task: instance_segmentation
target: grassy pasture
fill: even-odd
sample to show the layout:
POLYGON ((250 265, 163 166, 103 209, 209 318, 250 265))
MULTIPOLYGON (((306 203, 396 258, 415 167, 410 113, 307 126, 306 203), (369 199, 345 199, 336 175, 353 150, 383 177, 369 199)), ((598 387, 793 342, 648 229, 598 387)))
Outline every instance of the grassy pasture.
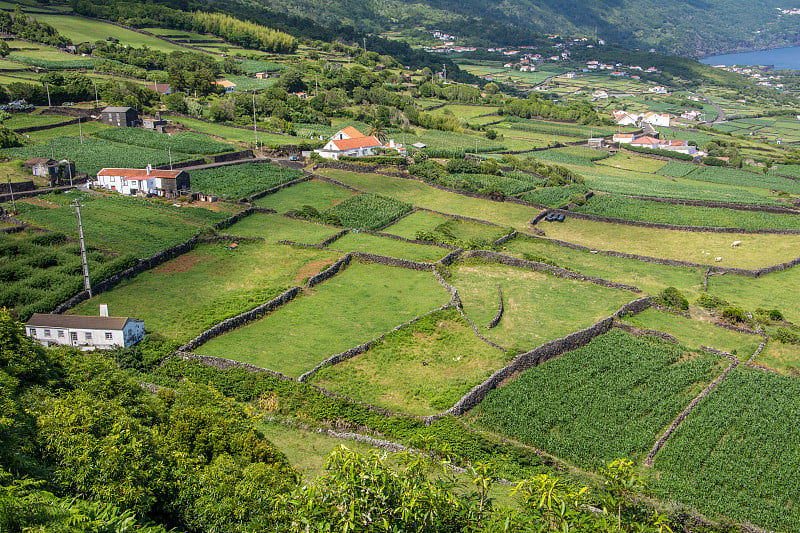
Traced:
POLYGON ((659 265, 576 250, 556 245, 544 239, 525 237, 518 237, 504 245, 503 252, 517 257, 539 261, 546 259, 559 266, 566 267, 581 273, 635 286, 650 295, 657 295, 665 288, 671 286, 677 287, 690 299, 696 299, 702 289, 703 268, 674 267, 659 265))
POLYGON ((528 370, 504 387, 491 391, 474 413, 480 425, 572 461, 584 467, 595 469, 618 457, 630 457, 636 460, 649 450, 659 433, 721 370, 716 357, 692 354, 688 356, 678 347, 646 338, 637 338, 618 330, 613 330, 583 347, 528 370))
POLYGON ((261 207, 274 209, 280 213, 310 205, 319 211, 323 211, 355 194, 354 192, 322 181, 310 180, 283 189, 275 193, 256 200, 255 205, 261 207))
POLYGON ((341 230, 337 228, 287 217, 278 214, 254 213, 223 231, 229 234, 251 237, 263 237, 269 242, 277 242, 281 240, 288 240, 310 244, 319 242, 341 230))
POLYGON ((3 122, 3 126, 10 129, 53 124, 70 120, 72 117, 56 115, 40 115, 28 113, 15 113, 11 115, 11 117, 3 122))
POLYGON ((791 375, 797 377, 800 372, 800 346, 791 344, 785 344, 775 340, 770 340, 765 347, 757 359, 757 362, 782 373, 791 375))
POLYGON ((357 251, 407 259, 415 261, 434 262, 447 254, 449 250, 436 246, 416 244, 372 235, 365 233, 350 233, 333 242, 328 247, 346 252, 357 251))
POLYGON ((472 329, 454 309, 434 314, 391 334, 364 354, 324 369, 312 379, 313 384, 367 403, 395 411, 418 415, 434 414, 450 407, 472 388, 505 364, 505 356, 501 351, 489 346, 476 337, 472 329))
POLYGON ((215 141, 204 135, 190 132, 181 132, 168 135, 154 131, 137 128, 111 128, 98 133, 97 137, 111 141, 135 146, 163 150, 170 149, 180 152, 192 154, 215 154, 233 151, 235 146, 225 143, 215 141))
MULTIPOLYGON (((457 104, 449 104, 428 112, 434 115, 452 115, 458 118, 472 119, 478 116, 496 112, 498 108, 494 106, 461 105, 457 104)), ((499 117, 495 117, 496 121, 499 117)))
MULTIPOLYGON (((219 137, 228 141, 241 142, 250 144, 254 142, 254 135, 252 129, 245 129, 228 126, 222 124, 210 123, 195 119, 181 117, 165 116, 164 118, 171 121, 182 124, 187 128, 194 131, 208 135, 219 137)), ((297 139, 293 137, 262 132, 258 132, 258 139, 266 144, 284 145, 297 144, 297 139)))
POLYGON ((682 423, 655 459, 652 485, 656 495, 676 500, 696 508, 710 518, 722 516, 753 523, 770 530, 793 531, 800 520, 800 508, 797 504, 797 465, 800 460, 800 427, 797 423, 797 408, 795 399, 800 395, 800 382, 796 378, 746 369, 740 366, 726 377, 712 394, 702 402, 682 423))
POLYGON ((590 283, 563 279, 547 274, 501 265, 469 262, 452 266, 452 277, 448 282, 458 289, 467 316, 481 328, 484 335, 502 346, 519 351, 527 351, 549 341, 586 327, 610 315, 624 304, 635 299, 635 295, 628 291, 611 289, 590 283), (497 288, 498 284, 503 292, 504 314, 497 327, 485 332, 485 327, 496 315, 499 304, 497 288))
POLYGON ((310 248, 293 248, 275 244, 259 242, 243 243, 235 250, 227 250, 228 243, 201 244, 189 252, 120 284, 111 291, 99 295, 70 310, 69 314, 96 315, 98 303, 108 303, 115 316, 133 316, 145 321, 147 331, 160 334, 168 339, 185 342, 216 323, 262 304, 331 264, 337 259, 337 253, 310 248))
POLYGON ((664 161, 639 156, 628 153, 620 152, 608 158, 601 160, 597 164, 628 170, 651 173, 659 171, 665 165, 664 161))
POLYGON ((471 198, 433 188, 420 181, 344 171, 324 169, 320 173, 348 184, 364 191, 389 196, 416 206, 446 213, 456 214, 489 221, 504 226, 511 226, 521 229, 540 211, 534 208, 506 203, 500 203, 471 198))
POLYGON ((614 195, 603 194, 594 196, 588 200, 586 205, 575 208, 576 212, 592 214, 623 219, 680 225, 718 227, 726 227, 750 229, 800 229, 800 216, 787 214, 741 211, 733 209, 678 205, 641 200, 614 195))
POLYGON ((587 193, 588 189, 583 185, 577 184, 570 184, 570 185, 555 187, 544 187, 526 193, 520 196, 520 199, 554 208, 562 207, 570 202, 572 197, 577 194, 583 195, 587 193))
POLYGON ((792 180, 778 176, 767 174, 767 175, 728 168, 718 167, 701 167, 688 175, 688 179, 737 186, 756 187, 773 190, 783 191, 795 194, 800 194, 800 184, 796 180, 792 180))
POLYGON ((735 355, 742 361, 748 360, 755 352, 762 341, 762 336, 746 334, 718 327, 709 322, 699 319, 688 319, 678 315, 653 309, 648 309, 633 317, 626 318, 625 321, 640 327, 669 333, 679 340, 681 344, 693 350, 700 350, 702 346, 712 347, 735 355))
POLYGON ((800 267, 795 267, 786 270, 769 274, 756 279, 749 279, 743 280, 734 276, 713 276, 709 278, 708 290, 710 294, 720 297, 730 302, 741 306, 750 311, 760 307, 769 309, 776 308, 782 311, 786 319, 794 323, 800 323, 800 308, 797 304, 797 288, 800 284, 800 267))
POLYGON ((64 137, 76 137, 83 136, 85 143, 85 138, 93 134, 115 127, 110 125, 92 121, 89 122, 64 126, 27 133, 30 138, 39 141, 46 141, 58 139, 64 137))
POLYGON ((686 176, 698 168, 698 166, 687 162, 669 161, 656 172, 665 176, 680 177, 684 177, 686 176))
POLYGON ((235 359, 295 376, 312 369, 315 365, 332 355, 367 341, 418 315, 423 314, 447 302, 449 296, 429 272, 419 272, 376 265, 356 263, 308 293, 262 319, 212 340, 197 349, 197 353, 235 359))
MULTIPOLYGON (((63 232, 73 238, 79 237, 74 209, 68 204, 78 197, 85 206, 81 212, 87 245, 114 252, 135 254, 139 257, 146 257, 158 251, 186 240, 200 230, 223 219, 228 215, 197 207, 174 207, 159 201, 99 193, 90 194, 73 191, 64 194, 39 196, 34 199, 17 200, 18 218, 33 225, 63 232)), ((11 208, 7 203, 4 207, 11 208)))
POLYGON ((448 217, 420 210, 413 213, 389 226, 383 230, 384 232, 410 239, 415 239, 418 231, 431 231, 437 226, 450 220, 448 217))
POLYGON ((641 255, 687 261, 703 264, 753 269, 784 262, 796 258, 800 249, 800 235, 766 235, 687 232, 639 227, 574 219, 569 217, 562 223, 551 223, 542 227, 548 237, 571 242, 599 250, 611 250, 641 255), (731 247, 731 243, 738 240, 744 243, 738 247, 731 247), (722 257, 721 262, 715 262, 715 257, 722 257))

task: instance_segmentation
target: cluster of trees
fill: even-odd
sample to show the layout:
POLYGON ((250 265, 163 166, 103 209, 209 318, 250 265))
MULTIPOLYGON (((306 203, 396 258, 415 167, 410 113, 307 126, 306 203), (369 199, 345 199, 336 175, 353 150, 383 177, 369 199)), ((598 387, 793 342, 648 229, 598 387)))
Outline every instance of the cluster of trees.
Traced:
POLYGON ((21 7, 18 3, 12 15, 4 11, 0 11, 0 31, 13 34, 20 38, 55 46, 64 46, 71 43, 69 39, 59 34, 56 28, 46 23, 39 22, 35 18, 29 17, 22 11, 21 7))
POLYGON ((614 125, 610 118, 602 116, 590 105, 584 102, 574 102, 567 105, 559 105, 533 92, 527 99, 512 99, 506 102, 500 112, 501 114, 515 116, 523 118, 540 118, 553 120, 572 121, 582 124, 593 125, 614 125))
POLYGON ((535 173, 546 180, 545 187, 555 187, 573 184, 585 184, 584 177, 563 166, 542 163, 531 156, 521 158, 508 154, 504 154, 501 159, 501 164, 535 173))
POLYGON ((188 382, 150 392, 114 363, 138 358, 129 348, 107 356, 64 348, 48 350, 25 336, 23 327, 0 310, 0 413, 0 526, 1 530, 100 531, 138 531, 160 533, 169 528, 191 531, 248 532, 273 531, 356 531, 477 532, 590 530, 595 531, 666 531, 666 519, 635 503, 631 496, 645 488, 631 461, 615 461, 604 472, 606 489, 590 497, 589 490, 544 473, 522 482, 514 488, 522 503, 517 510, 499 506, 488 494, 495 480, 490 468, 480 463, 471 468, 472 488, 465 489, 441 467, 449 453, 428 438, 417 443, 427 454, 404 453, 388 459, 382 455, 361 455, 341 447, 329 456, 324 475, 303 484, 283 454, 253 427, 254 420, 245 407, 210 388, 188 382))

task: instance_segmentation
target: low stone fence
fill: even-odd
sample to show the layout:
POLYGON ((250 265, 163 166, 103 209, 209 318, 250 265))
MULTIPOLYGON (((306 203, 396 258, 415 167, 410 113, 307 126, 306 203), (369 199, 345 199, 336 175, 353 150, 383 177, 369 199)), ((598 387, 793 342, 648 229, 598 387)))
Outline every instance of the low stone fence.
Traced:
POLYGON ((395 219, 380 227, 375 230, 379 232, 400 221, 404 219, 414 213, 420 210, 418 207, 414 207, 409 211, 395 219))
POLYGON ((517 237, 518 233, 516 230, 515 230, 510 233, 501 237, 491 244, 494 246, 501 246, 517 237))
POLYGON ((289 182, 283 183, 269 189, 254 194, 249 197, 248 201, 252 202, 256 200, 275 193, 283 189, 312 179, 311 175, 307 175, 289 182))
MULTIPOLYGON (((746 234, 768 234, 791 235, 800 235, 800 230, 784 229, 753 229, 699 226, 677 225, 662 223, 656 223, 632 220, 581 213, 559 209, 555 209, 551 212, 562 213, 571 218, 629 226, 689 232, 746 234)), ((536 224, 542 217, 538 216, 529 223, 532 225, 536 224)))
POLYGON ((639 200, 670 204, 716 208, 725 208, 742 211, 761 212, 776 214, 791 214, 800 215, 797 210, 790 207, 786 207, 771 205, 761 205, 741 204, 726 202, 694 200, 674 198, 649 197, 645 196, 623 195, 630 198, 639 200))
POLYGON ((388 335, 414 323, 425 317, 437 312, 447 309, 455 305, 452 300, 444 305, 434 310, 414 318, 395 327, 389 331, 367 342, 332 356, 319 364, 311 370, 300 376, 297 380, 303 382, 315 374, 324 367, 334 365, 351 358, 366 352, 376 343, 380 342, 388 335))
POLYGON ((343 230, 325 239, 317 245, 321 247, 326 247, 337 240, 351 232, 348 228, 347 230, 343 230))
MULTIPOLYGON (((314 166, 312 170, 323 169, 331 169, 349 171, 360 173, 366 173, 379 174, 391 177, 404 178, 409 178, 408 174, 404 172, 394 172, 386 169, 387 166, 395 166, 393 165, 367 164, 352 163, 337 161, 335 162, 329 162, 319 163, 314 166)), ((400 166, 395 167, 399 169, 403 169, 406 167, 400 166)))
POLYGON ((434 263, 419 262, 405 259, 362 252, 352 252, 351 255, 355 258, 371 262, 377 264, 410 270, 421 271, 434 271, 434 263))
POLYGON ((12 191, 15 195, 18 193, 30 191, 35 189, 34 181, 30 180, 25 181, 8 183, 4 182, 0 183, 0 194, 8 194, 12 191))
POLYGON ((317 174, 310 174, 313 178, 322 181, 344 188, 349 190, 358 192, 362 192, 362 191, 350 185, 335 179, 325 176, 317 174))
POLYGON ((498 291, 499 301, 499 306, 497 314, 487 326, 487 330, 496 327, 501 319, 504 312, 504 308, 502 291, 499 283, 497 287, 498 291))
POLYGON ((259 367, 245 363, 228 359, 206 356, 190 352, 176 352, 161 361, 160 366, 164 366, 171 359, 193 360, 198 362, 203 365, 225 371, 235 368, 242 368, 253 373, 269 373, 280 379, 287 381, 294 381, 293 378, 272 370, 259 367))
MULTIPOLYGON (((73 177, 73 185, 69 185, 50 188, 45 188, 22 191, 13 193, 14 200, 19 200, 23 198, 28 198, 52 193, 57 190, 64 192, 74 189, 76 184, 84 183, 88 179, 87 175, 84 174, 80 176, 73 177)), ((0 193, 0 202, 8 202, 12 200, 10 192, 4 194, 0 193)))
POLYGON ((216 324, 188 342, 179 348, 176 353, 185 352, 189 352, 214 338, 234 329, 238 328, 262 317, 266 314, 280 307, 295 298, 297 294, 301 291, 301 287, 293 287, 275 298, 249 311, 245 312, 216 324))
POLYGON ((449 218, 471 222, 478 223, 478 224, 496 227, 500 227, 498 224, 488 221, 481 219, 448 213, 441 212, 429 209, 420 208, 420 210, 430 213, 443 216, 449 218))
POLYGON ((353 257, 353 253, 348 253, 337 261, 329 268, 311 277, 306 284, 307 287, 312 287, 329 279, 348 266, 353 257))
POLYGON ((252 150, 248 149, 240 151, 216 155, 211 157, 213 163, 217 163, 245 159, 251 159, 255 157, 252 150))
MULTIPOLYGON (((244 210, 228 218, 213 225, 212 227, 216 230, 226 229, 231 226, 245 218, 253 214, 256 210, 252 207, 244 210)), ((276 212, 273 209, 272 212, 276 212)))
POLYGON ((172 164, 166 163, 168 164, 159 165, 153 168, 160 170, 172 170, 203 165, 207 164, 206 158, 197 158, 197 159, 174 162, 172 164))
POLYGON ((475 387, 452 407, 438 416, 452 415, 457 416, 467 412, 480 403, 491 390, 495 388, 502 382, 523 371, 547 361, 569 351, 579 348, 587 344, 596 337, 606 332, 612 327, 615 318, 628 313, 638 313, 649 307, 652 299, 647 297, 629 303, 621 307, 615 314, 600 321, 585 329, 575 332, 564 337, 544 344, 528 352, 519 355, 508 365, 495 373, 485 381, 475 387))
POLYGON ((438 262, 445 266, 449 266, 457 260, 464 251, 462 248, 457 248, 443 257, 438 262))
POLYGON ((679 344, 679 341, 675 337, 668 333, 657 330, 642 328, 628 324, 626 324, 619 322, 615 322, 613 326, 615 328, 633 335, 640 336, 644 335, 659 338, 671 343, 679 344))
POLYGON ((583 281, 586 281, 610 288, 617 289, 628 290, 637 293, 643 292, 637 287, 619 283, 592 276, 588 276, 547 264, 520 259, 500 253, 484 250, 471 250, 464 255, 465 259, 475 257, 484 259, 510 266, 532 270, 548 272, 558 277, 583 281))
POLYGON ((16 128, 13 131, 16 133, 21 134, 45 130, 69 125, 76 124, 82 119, 79 118, 69 120, 65 121, 51 124, 47 124, 41 125, 16 128))

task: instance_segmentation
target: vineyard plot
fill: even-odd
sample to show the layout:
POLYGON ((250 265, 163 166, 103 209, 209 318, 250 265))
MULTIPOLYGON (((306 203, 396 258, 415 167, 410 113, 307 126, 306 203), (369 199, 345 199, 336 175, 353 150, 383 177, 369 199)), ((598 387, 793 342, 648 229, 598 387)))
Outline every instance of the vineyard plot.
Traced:
POLYGON ((232 200, 236 200, 296 179, 303 175, 299 170, 284 168, 267 163, 253 163, 196 170, 190 173, 192 189, 215 194, 232 200))

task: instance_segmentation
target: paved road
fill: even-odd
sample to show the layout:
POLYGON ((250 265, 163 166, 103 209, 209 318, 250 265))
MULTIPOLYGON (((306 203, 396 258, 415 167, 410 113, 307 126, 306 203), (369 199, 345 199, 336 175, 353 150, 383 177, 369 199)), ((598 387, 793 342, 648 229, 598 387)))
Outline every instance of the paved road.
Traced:
POLYGON ((714 102, 704 95, 702 95, 704 101, 712 105, 718 113, 718 117, 710 123, 713 124, 724 122, 726 119, 726 115, 724 111, 718 104, 714 102))

